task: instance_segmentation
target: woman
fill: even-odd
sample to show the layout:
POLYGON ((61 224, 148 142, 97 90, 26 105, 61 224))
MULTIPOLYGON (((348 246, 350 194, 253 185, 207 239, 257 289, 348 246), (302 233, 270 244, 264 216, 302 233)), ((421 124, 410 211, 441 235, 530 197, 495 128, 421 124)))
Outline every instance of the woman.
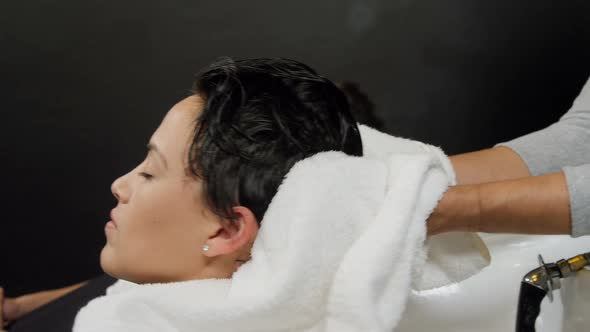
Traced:
MULTIPOLYGON (((100 255, 101 268, 111 276, 137 283, 152 283, 214 278, 228 278, 243 263, 249 259, 250 250, 265 212, 282 179, 294 163, 318 152, 334 150, 353 155, 362 155, 361 139, 344 94, 340 89, 308 67, 293 60, 279 59, 259 59, 236 61, 224 59, 209 66, 197 76, 193 95, 176 104, 168 113, 150 140, 146 159, 134 169, 114 182, 111 189, 118 201, 105 228, 107 241, 100 255)), ((72 289, 58 290, 58 296, 72 289)))
POLYGON ((175 105, 168 113, 150 140, 146 159, 133 170, 113 183, 112 192, 118 201, 105 228, 107 242, 101 253, 101 266, 110 276, 138 283, 151 283, 216 278, 230 278, 240 264, 249 259, 250 250, 265 212, 282 179, 295 162, 320 151, 338 150, 353 155, 362 155, 362 148, 358 129, 348 109, 344 96, 336 86, 300 63, 288 60, 257 59, 238 61, 225 60, 215 63, 198 76, 194 94, 175 105))
MULTIPOLYGON (((62 288, 42 291, 23 295, 16 298, 5 298, 3 314, 6 323, 18 321, 13 327, 17 330, 31 330, 28 326, 43 325, 46 320, 57 316, 63 318, 59 322, 55 322, 51 325, 51 329, 58 331, 69 329, 77 310, 83 305, 95 297, 103 295, 106 288, 116 281, 109 275, 104 274, 93 279, 62 288), (34 311, 35 315, 27 315, 34 311)), ((349 81, 339 82, 338 86, 344 93, 350 106, 350 110, 357 122, 379 130, 383 130, 383 122, 375 115, 374 105, 365 92, 361 90, 357 83, 349 81)))

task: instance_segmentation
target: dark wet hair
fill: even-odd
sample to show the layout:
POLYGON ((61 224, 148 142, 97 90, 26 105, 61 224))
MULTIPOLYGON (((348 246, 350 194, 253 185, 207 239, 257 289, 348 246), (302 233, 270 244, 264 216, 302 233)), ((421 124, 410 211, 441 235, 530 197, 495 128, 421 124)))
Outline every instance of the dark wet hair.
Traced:
POLYGON ((308 66, 294 60, 277 58, 273 59, 265 58, 242 60, 223 58, 206 67, 195 77, 194 92, 204 100, 203 110, 196 122, 194 135, 189 154, 190 172, 203 180, 205 195, 212 210, 222 217, 232 219, 231 207, 239 205, 248 207, 260 222, 284 177, 296 162, 319 152, 335 150, 358 156, 362 156, 362 145, 359 131, 344 94, 334 83, 318 74, 308 66))
POLYGON ((384 122, 379 118, 375 112, 375 105, 368 96, 360 87, 358 83, 350 81, 341 81, 338 85, 344 93, 350 106, 350 109, 357 122, 364 124, 372 128, 382 131, 384 130, 384 122))

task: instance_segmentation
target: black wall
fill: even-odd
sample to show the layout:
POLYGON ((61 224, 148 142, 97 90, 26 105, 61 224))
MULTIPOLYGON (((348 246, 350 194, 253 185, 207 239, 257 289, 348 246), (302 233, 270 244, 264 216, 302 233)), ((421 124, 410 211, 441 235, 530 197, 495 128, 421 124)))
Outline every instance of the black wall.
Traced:
POLYGON ((128 170, 143 158, 145 143, 169 107, 187 94, 193 73, 219 55, 239 57, 276 56, 292 57, 307 63, 334 80, 348 79, 359 82, 374 100, 389 132, 439 145, 450 154, 483 148, 543 127, 560 118, 590 73, 590 2, 584 0, 556 1, 386 0, 212 1, 178 0, 156 1, 35 1, 19 0, 0 3, 0 143, 3 213, 0 222, 0 282, 10 295, 65 285, 99 274, 98 256, 104 241, 103 227, 115 202, 109 191, 111 181, 128 170))

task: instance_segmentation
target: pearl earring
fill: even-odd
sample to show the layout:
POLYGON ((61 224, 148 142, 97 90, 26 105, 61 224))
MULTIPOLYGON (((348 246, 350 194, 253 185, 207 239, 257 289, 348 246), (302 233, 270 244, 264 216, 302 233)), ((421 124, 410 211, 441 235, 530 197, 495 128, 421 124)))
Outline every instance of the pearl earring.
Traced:
POLYGON ((209 251, 209 245, 206 245, 206 244, 202 246, 202 250, 205 252, 209 251))

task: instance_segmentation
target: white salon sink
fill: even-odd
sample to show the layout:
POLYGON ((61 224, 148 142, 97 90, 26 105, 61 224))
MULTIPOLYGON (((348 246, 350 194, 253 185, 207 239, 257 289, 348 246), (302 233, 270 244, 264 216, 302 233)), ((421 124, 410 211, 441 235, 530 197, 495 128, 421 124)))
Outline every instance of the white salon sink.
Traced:
MULTIPOLYGON (((406 310, 396 332, 420 332, 424 331, 449 332, 506 332, 515 330, 517 306, 521 280, 526 273, 538 266, 537 255, 542 254, 546 262, 552 262, 590 251, 590 237, 572 238, 568 236, 537 236, 480 234, 488 247, 491 257, 491 264, 472 277, 455 284, 425 291, 416 291, 411 293, 406 310)), ((562 280, 562 290, 554 292, 554 300, 551 304, 546 296, 541 306, 541 312, 536 325, 538 332, 583 331, 579 326, 588 327, 588 319, 584 313, 590 312, 590 271, 581 271, 574 277, 562 280)))
POLYGON ((563 309, 563 332, 584 331, 590 330, 590 270, 582 270, 577 273, 575 278, 570 278, 562 280, 562 287, 560 291, 563 309))

